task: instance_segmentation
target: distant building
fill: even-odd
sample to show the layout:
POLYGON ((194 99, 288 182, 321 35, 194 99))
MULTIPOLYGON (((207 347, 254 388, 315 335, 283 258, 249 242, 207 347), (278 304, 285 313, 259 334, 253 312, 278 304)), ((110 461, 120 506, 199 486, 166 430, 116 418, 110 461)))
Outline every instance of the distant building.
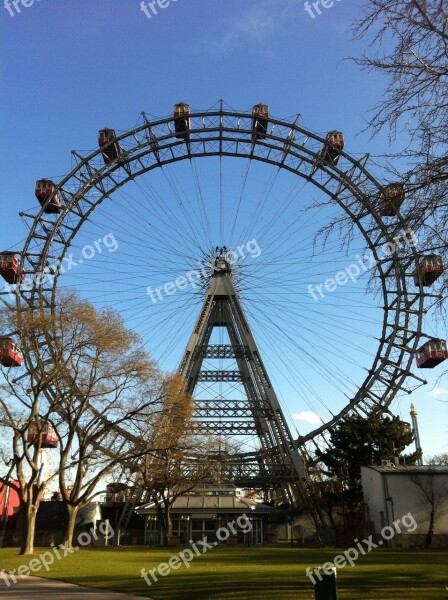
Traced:
POLYGON ((375 534, 379 535, 385 526, 394 527, 393 523, 410 512, 416 524, 414 530, 396 534, 391 538, 389 543, 394 546, 424 546, 430 523, 431 502, 437 506, 434 525, 433 547, 448 547, 448 466, 395 466, 391 463, 380 466, 370 466, 361 468, 362 481, 364 500, 368 507, 370 520, 374 523, 375 534))
MULTIPOLYGON (((20 504, 19 496, 15 490, 5 485, 0 483, 0 521, 5 521, 18 512, 20 504)), ((14 481, 12 483, 18 484, 18 482, 14 481)))
MULTIPOLYGON (((59 500, 48 501, 42 500, 37 511, 35 533, 35 546, 47 546, 60 543, 66 520, 66 511, 65 504, 59 500)), ((19 521, 19 501, 15 490, 5 494, 5 488, 1 487, 0 493, 0 546, 19 546, 21 538, 21 533, 19 521)), ((75 537, 84 532, 95 532, 95 536, 91 533, 92 545, 102 546, 107 545, 104 535, 98 529, 100 522, 104 521, 100 503, 96 502, 91 502, 79 510, 76 520, 75 537)))

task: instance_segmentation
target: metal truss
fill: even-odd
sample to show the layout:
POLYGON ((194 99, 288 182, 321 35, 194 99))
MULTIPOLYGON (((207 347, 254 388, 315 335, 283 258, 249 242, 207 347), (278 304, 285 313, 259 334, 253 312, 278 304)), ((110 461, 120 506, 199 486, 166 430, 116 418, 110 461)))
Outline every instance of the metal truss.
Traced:
POLYGON ((206 358, 213 358, 227 359, 245 356, 246 351, 244 347, 237 347, 235 348, 230 345, 221 345, 209 345, 205 347, 201 347, 197 349, 196 354, 197 357, 206 358))
MULTIPOLYGON (((54 194, 59 194, 64 208, 60 214, 47 215, 44 206, 36 213, 23 213, 29 232, 21 254, 21 268, 29 283, 1 293, 1 300, 21 315, 24 311, 53 310, 58 279, 67 254, 79 231, 101 204, 130 181, 144 174, 179 161, 212 156, 226 156, 252 160, 276 166, 315 186, 340 208, 360 232, 375 261, 384 312, 382 331, 376 354, 371 365, 366 365, 366 376, 355 395, 347 399, 347 405, 329 421, 298 440, 300 446, 322 443, 326 431, 343 416, 352 412, 369 413, 386 409, 400 390, 410 391, 426 381, 411 373, 412 359, 421 339, 425 292, 421 282, 417 290, 408 284, 421 256, 411 241, 405 252, 384 256, 381 251, 384 244, 393 243, 398 234, 406 230, 406 220, 400 213, 393 219, 380 216, 379 207, 385 188, 367 169, 368 156, 358 159, 343 151, 337 166, 322 162, 320 155, 325 139, 299 125, 298 119, 292 123, 270 117, 265 139, 254 139, 251 113, 224 109, 222 103, 217 110, 192 112, 190 119, 191 128, 188 143, 176 137, 172 117, 149 121, 145 114, 140 125, 117 137, 122 152, 117 159, 105 165, 99 148, 85 157, 73 151, 74 168, 57 184, 54 194)), ((231 349, 195 345, 195 351, 205 358, 220 356, 252 364, 259 384, 266 387, 268 379, 258 355, 252 354, 251 362, 240 353, 245 351, 235 342, 231 349)), ((33 354, 27 352, 26 341, 22 339, 26 366, 32 371, 34 364, 33 354)), ((184 371, 191 360, 197 361, 197 356, 186 354, 180 369, 184 371)), ((129 440, 129 433, 123 428, 116 428, 120 435, 129 440)), ((254 417, 265 423, 268 417, 258 415, 254 406, 254 417)), ((280 426, 276 439, 288 436, 280 426)), ((206 302, 202 312, 209 310, 206 302)), ((52 203, 53 195, 46 202, 52 203)))
POLYGON ((281 491, 283 501, 297 507, 305 505, 315 514, 316 525, 323 524, 323 519, 316 511, 307 484, 307 474, 303 458, 287 424, 245 316, 232 280, 230 263, 223 256, 217 255, 214 265, 226 265, 222 270, 214 269, 203 307, 186 348, 179 371, 185 382, 185 391, 194 395, 199 382, 241 382, 245 393, 245 400, 231 402, 222 397, 211 401, 211 407, 207 407, 207 400, 202 400, 196 405, 194 430, 204 434, 220 436, 257 436, 261 452, 253 455, 251 463, 245 456, 241 462, 232 459, 233 465, 221 463, 221 478, 225 472, 225 481, 244 481, 241 475, 243 466, 246 470, 244 486, 252 488, 259 487, 277 494, 281 491), (201 370, 204 355, 215 354, 216 345, 209 353, 209 342, 215 327, 225 328, 234 352, 225 351, 226 355, 233 355, 238 370, 201 370), (238 478, 228 479, 236 469, 238 478))

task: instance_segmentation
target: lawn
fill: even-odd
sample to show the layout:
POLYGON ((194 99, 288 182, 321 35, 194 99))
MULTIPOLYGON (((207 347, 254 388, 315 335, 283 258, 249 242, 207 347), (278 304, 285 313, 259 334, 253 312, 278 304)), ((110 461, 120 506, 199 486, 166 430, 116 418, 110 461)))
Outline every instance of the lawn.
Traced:
MULTIPOLYGON (((156 581, 149 587, 141 577, 141 568, 152 569, 176 554, 170 549, 118 548, 102 549, 96 548, 84 549, 54 562, 49 571, 39 572, 38 575, 84 585, 150 597, 159 600, 228 600, 232 599, 281 600, 314 599, 313 587, 305 573, 306 567, 322 565, 340 552, 332 549, 248 548, 224 548, 220 547, 194 558, 188 569, 184 565, 156 581)), ((448 600, 448 551, 396 550, 381 549, 359 558, 355 566, 338 569, 339 600, 443 600, 448 600)), ((0 549, 0 568, 9 571, 29 562, 32 557, 17 557, 17 549, 0 549)), ((37 556, 48 549, 37 549, 37 556)), ((0 578, 0 594, 3 583, 0 578)))

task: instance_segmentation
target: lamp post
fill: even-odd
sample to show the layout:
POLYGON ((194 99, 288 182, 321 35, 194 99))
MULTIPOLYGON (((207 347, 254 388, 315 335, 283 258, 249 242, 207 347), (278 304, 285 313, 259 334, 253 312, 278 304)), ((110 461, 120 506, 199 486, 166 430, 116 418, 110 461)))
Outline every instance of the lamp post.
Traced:
POLYGON ((181 515, 180 518, 181 522, 183 522, 182 530, 181 532, 184 536, 183 544, 185 548, 189 543, 190 535, 189 527, 190 519, 190 515, 181 515))

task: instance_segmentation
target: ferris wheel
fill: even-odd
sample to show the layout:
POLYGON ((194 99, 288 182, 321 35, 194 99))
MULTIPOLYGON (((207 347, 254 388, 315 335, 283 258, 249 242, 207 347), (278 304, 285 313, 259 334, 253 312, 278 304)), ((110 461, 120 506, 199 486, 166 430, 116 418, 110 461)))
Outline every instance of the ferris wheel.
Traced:
MULTIPOLYGON (((178 370, 188 341, 206 298, 217 260, 226 261, 241 306, 288 425, 300 448, 328 444, 327 432, 346 414, 386 411, 394 400, 425 382, 413 368, 414 355, 419 351, 420 366, 432 366, 448 355, 443 340, 429 340, 437 349, 422 347, 425 290, 444 269, 439 259, 422 253, 400 210, 406 195, 401 183, 381 182, 368 170, 368 156, 350 156, 341 131, 317 134, 303 127, 299 116, 291 122, 272 117, 266 104, 258 104, 248 111, 233 110, 221 103, 209 110, 193 110, 185 103, 175 105, 174 112, 163 118, 150 118, 143 112, 138 126, 122 132, 104 126, 99 132, 97 147, 85 156, 72 151, 73 167, 59 182, 49 178, 38 179, 35 192, 38 203, 22 214, 29 232, 21 253, 2 253, 0 271, 10 284, 2 298, 11 305, 13 296, 17 311, 54 308, 57 288, 72 287, 98 307, 115 307, 123 316, 126 325, 140 334, 148 350, 165 371, 178 370)), ((226 353, 226 332, 218 329, 208 341, 215 350, 201 357, 206 361, 218 360, 223 373, 236 356, 226 353)), ((222 399, 234 398, 239 381, 223 376, 212 381, 222 399)), ((241 446, 246 452, 257 451, 258 436, 247 429, 241 446)), ((198 399, 211 392, 211 380, 198 377, 198 399)), ((12 340, 4 339, 5 355, 12 340)), ((31 368, 32 356, 23 356, 31 368)))

